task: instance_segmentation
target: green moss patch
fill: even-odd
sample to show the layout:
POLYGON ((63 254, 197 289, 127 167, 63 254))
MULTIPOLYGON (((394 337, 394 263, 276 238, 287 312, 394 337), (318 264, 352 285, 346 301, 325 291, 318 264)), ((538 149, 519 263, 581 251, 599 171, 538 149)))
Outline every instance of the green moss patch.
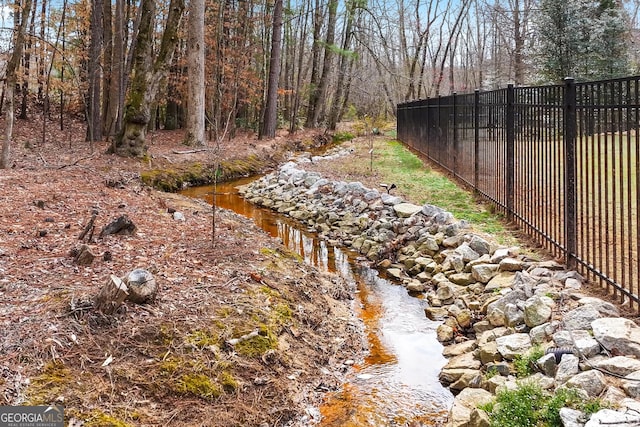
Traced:
POLYGON ((31 382, 26 394, 30 405, 48 405, 64 394, 64 392, 70 385, 74 379, 69 369, 62 363, 53 361, 46 364, 40 374, 32 378, 31 382))
POLYGON ((131 427, 132 425, 121 420, 115 417, 98 410, 95 410, 85 416, 81 416, 78 418, 84 419, 84 427, 131 427))
POLYGON ((249 357, 255 357, 260 356, 272 349, 276 349, 278 343, 277 338, 267 327, 263 327, 260 331, 258 335, 251 338, 240 341, 234 348, 238 354, 249 357))
POLYGON ((222 393, 222 387, 209 377, 206 375, 193 373, 191 374, 186 374, 180 377, 174 387, 174 390, 179 393, 191 395, 205 399, 211 399, 218 398, 222 393))

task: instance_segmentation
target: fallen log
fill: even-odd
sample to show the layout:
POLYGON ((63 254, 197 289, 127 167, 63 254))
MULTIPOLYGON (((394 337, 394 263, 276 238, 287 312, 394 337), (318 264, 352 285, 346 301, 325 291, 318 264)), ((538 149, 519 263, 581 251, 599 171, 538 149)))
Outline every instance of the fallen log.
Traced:
POLYGON ((189 154, 201 152, 210 150, 207 148, 203 148, 201 149, 183 150, 182 151, 174 150, 171 152, 174 154, 189 154))

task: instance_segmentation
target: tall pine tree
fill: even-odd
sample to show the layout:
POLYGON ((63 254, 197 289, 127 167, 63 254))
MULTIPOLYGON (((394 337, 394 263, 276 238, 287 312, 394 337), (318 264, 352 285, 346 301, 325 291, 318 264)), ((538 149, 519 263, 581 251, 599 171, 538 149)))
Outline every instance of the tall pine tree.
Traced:
POLYGON ((567 77, 573 77, 579 80, 605 79, 622 76, 629 72, 629 58, 626 45, 629 33, 622 5, 614 0, 542 0, 540 13, 537 22, 537 56, 540 76, 544 82, 558 82, 567 77))

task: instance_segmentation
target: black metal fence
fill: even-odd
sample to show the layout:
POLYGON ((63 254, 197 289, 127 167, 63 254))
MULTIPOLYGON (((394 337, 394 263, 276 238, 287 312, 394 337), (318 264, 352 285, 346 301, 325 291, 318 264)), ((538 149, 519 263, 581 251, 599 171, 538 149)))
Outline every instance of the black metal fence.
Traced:
POLYGON ((626 300, 636 309, 640 309, 640 220, 640 151, 639 138, 640 116, 640 76, 613 80, 580 83, 568 78, 562 86, 514 87, 492 91, 412 101, 398 105, 398 138, 472 188, 556 256, 565 260, 568 267, 577 270, 606 288, 622 302, 626 300))

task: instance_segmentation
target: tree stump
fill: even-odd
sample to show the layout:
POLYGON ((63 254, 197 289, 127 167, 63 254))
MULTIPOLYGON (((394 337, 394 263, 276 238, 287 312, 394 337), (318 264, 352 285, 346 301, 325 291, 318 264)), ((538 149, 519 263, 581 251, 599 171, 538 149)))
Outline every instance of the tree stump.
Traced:
POLYGON ((95 255, 91 252, 89 247, 86 245, 81 245, 80 249, 74 250, 76 254, 74 258, 74 262, 78 265, 83 266, 87 266, 91 265, 95 258, 95 255))
POLYGON ((103 313, 109 315, 114 313, 122 304, 129 295, 128 289, 121 279, 114 275, 110 275, 110 277, 106 284, 102 288, 94 300, 94 308, 103 313))
POLYGON ((142 269, 134 269, 122 279, 124 283, 128 288, 129 294, 127 299, 135 303, 141 304, 154 301, 158 291, 157 283, 154 277, 149 271, 142 269))

